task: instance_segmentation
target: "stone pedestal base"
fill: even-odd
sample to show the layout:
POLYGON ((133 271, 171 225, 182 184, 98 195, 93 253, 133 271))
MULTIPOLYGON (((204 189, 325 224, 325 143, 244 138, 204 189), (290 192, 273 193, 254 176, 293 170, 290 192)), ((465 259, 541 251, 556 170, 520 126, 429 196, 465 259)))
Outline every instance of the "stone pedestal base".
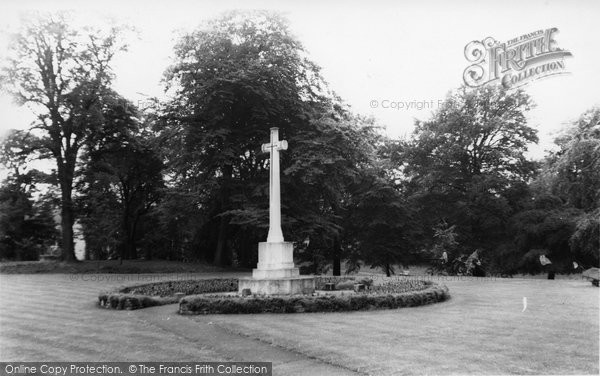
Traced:
POLYGON ((280 278, 287 278, 299 276, 299 270, 294 267, 293 254, 293 243, 289 242, 260 242, 259 244, 257 268, 253 270, 253 278, 259 279, 280 278))
POLYGON ((251 294, 264 295, 285 295, 308 294, 312 294, 315 290, 315 279, 311 276, 299 276, 295 277, 289 278, 265 279, 245 278, 239 278, 239 293, 245 289, 250 289, 251 294))
POLYGON ((314 277, 306 276, 300 276, 299 269, 294 267, 293 254, 293 243, 289 242, 260 242, 259 246, 258 261, 257 268, 253 269, 252 278, 243 278, 239 280, 239 290, 240 294, 245 289, 250 289, 252 294, 281 295, 303 294, 315 292, 315 284, 314 277))

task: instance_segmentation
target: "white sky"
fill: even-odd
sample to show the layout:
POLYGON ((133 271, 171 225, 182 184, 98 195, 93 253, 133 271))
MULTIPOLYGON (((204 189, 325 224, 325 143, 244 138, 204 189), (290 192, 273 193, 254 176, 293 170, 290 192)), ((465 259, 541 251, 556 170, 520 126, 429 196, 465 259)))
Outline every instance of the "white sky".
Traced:
MULTIPOLYGON (((557 27, 560 31, 556 38, 559 47, 570 50, 575 57, 565 60, 570 75, 547 78, 524 86, 538 105, 530 114, 530 124, 540 130, 541 145, 532 150, 531 156, 541 157, 562 125, 576 118, 587 109, 600 104, 600 75, 597 68, 600 57, 600 34, 597 27, 600 10, 600 1, 421 1, 254 1, 97 1, 90 5, 74 1, 59 1, 3 0, 0 6, 0 29, 12 29, 17 25, 19 13, 25 10, 74 10, 76 17, 92 22, 109 18, 135 26, 139 32, 139 40, 132 39, 130 49, 115 60, 116 90, 135 102, 144 98, 140 93, 152 96, 162 96, 160 80, 169 63, 177 30, 191 30, 202 21, 230 9, 268 9, 281 11, 288 17, 293 31, 306 48, 313 60, 323 68, 322 73, 333 89, 359 113, 375 116, 386 128, 389 136, 398 137, 411 132, 415 118, 426 119, 431 115, 431 109, 396 110, 370 107, 370 101, 434 101, 434 109, 448 91, 461 85, 463 70, 469 65, 463 54, 465 44, 491 36, 500 41, 505 41, 536 30, 557 27)), ((0 135, 10 128, 26 128, 30 118, 28 110, 16 108, 9 98, 0 96, 0 135)), ((0 54, 5 50, 6 40, 0 37, 0 54)))

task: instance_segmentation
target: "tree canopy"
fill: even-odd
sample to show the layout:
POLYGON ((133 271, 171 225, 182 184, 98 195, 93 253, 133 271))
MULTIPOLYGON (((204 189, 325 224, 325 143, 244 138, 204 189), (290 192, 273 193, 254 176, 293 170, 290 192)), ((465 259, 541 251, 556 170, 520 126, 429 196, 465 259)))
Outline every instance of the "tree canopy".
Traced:
POLYGON ((335 94, 283 16, 265 11, 230 11, 181 36, 175 44, 173 62, 164 70, 165 99, 155 99, 140 109, 112 88, 111 64, 116 53, 125 49, 121 26, 101 30, 73 27, 65 15, 48 15, 35 18, 14 35, 8 59, 1 64, 0 85, 37 116, 28 131, 13 131, 0 143, 0 161, 9 171, 8 177, 0 186, 0 258, 34 259, 58 242, 64 260, 74 260, 73 224, 80 224, 88 258, 157 258, 251 267, 257 263, 257 242, 265 240, 268 228, 269 155, 261 152, 261 144, 268 142, 270 127, 277 127, 290 148, 281 153, 282 226, 286 240, 295 242, 295 257, 304 272, 341 274, 343 262, 348 273, 365 266, 380 268, 390 276, 398 265, 471 260, 479 254, 487 271, 505 273, 542 271, 539 256, 550 257, 556 270, 572 270, 572 265, 598 265, 600 176, 600 109, 592 108, 571 124, 542 162, 527 157, 528 146, 538 142, 537 130, 526 121, 533 103, 526 91, 487 85, 475 89, 463 87, 452 90, 431 118, 416 122, 411 136, 395 140, 385 136, 376 120, 357 113, 335 94), (56 167, 51 171, 37 171, 32 161, 52 158, 56 167), (55 219, 60 218, 61 236, 58 240, 55 219))
POLYGON ((523 91, 511 91, 498 87, 485 86, 474 90, 462 88, 450 94, 430 121, 418 122, 410 140, 398 143, 394 156, 408 194, 418 209, 431 240, 433 229, 443 222, 456 227, 459 242, 465 251, 469 248, 486 248, 504 237, 508 219, 514 212, 517 203, 514 196, 524 186, 535 171, 535 164, 524 156, 529 144, 537 142, 536 130, 526 123, 526 113, 532 104, 528 96, 523 91))
POLYGON ((73 237, 73 226, 75 219, 73 203, 73 184, 80 151, 88 136, 102 125, 101 113, 102 97, 112 78, 110 67, 111 60, 117 51, 124 48, 118 38, 119 29, 113 28, 107 31, 87 29, 81 30, 73 28, 64 14, 33 17, 13 37, 8 57, 0 72, 0 85, 20 103, 29 107, 37 118, 30 129, 39 137, 38 147, 48 152, 56 164, 57 180, 61 195, 62 256, 63 260, 75 260, 73 237))

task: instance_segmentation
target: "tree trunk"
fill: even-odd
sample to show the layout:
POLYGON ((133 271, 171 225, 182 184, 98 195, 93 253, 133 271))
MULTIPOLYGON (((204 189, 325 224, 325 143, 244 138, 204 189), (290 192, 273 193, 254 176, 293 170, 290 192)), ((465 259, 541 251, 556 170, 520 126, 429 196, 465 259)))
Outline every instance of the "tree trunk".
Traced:
POLYGON ((340 276, 341 274, 341 244, 339 239, 340 238, 336 236, 333 246, 333 276, 340 276))
POLYGON ((136 243, 136 238, 137 224, 139 219, 139 215, 137 215, 132 225, 129 238, 129 251, 131 259, 138 259, 136 243))
POLYGON ((385 264, 385 269, 386 275, 387 277, 391 277, 392 273, 392 266, 389 264, 385 264))
POLYGON ((123 215, 121 227, 121 231, 122 233, 120 237, 121 238, 119 248, 120 246, 120 250, 121 260, 125 259, 129 259, 129 231, 130 233, 129 226, 128 210, 129 209, 125 208, 123 215))
MULTIPOLYGON (((229 220, 223 216, 220 217, 218 236, 214 259, 214 264, 221 266, 230 265, 231 259, 228 254, 229 253, 227 249, 228 243, 226 238, 227 236, 227 229, 229 220)), ((229 207, 230 183, 232 176, 233 169, 231 165, 224 165, 223 170, 224 180, 222 184, 221 203, 221 212, 226 211, 229 207)))
POLYGON ((77 261, 74 248, 74 233, 73 229, 74 221, 73 205, 71 195, 70 183, 61 184, 62 191, 61 197, 61 224, 62 246, 62 251, 61 260, 70 262, 77 261))
MULTIPOLYGON (((73 181, 74 177, 75 165, 77 154, 77 149, 73 149, 68 146, 64 152, 64 156, 55 150, 54 155, 56 159, 59 183, 61 191, 61 227, 62 249, 61 260, 69 262, 73 262, 77 261, 74 248, 74 233, 73 228, 75 218, 72 197, 73 181)), ((62 146, 62 138, 52 140, 62 146)))
POLYGON ((151 260, 152 258, 152 256, 151 247, 148 247, 147 245, 145 252, 144 251, 144 256, 146 260, 151 260))
POLYGON ((250 245, 252 244, 249 240, 248 233, 244 230, 240 230, 237 237, 239 240, 235 248, 235 252, 237 256, 236 259, 238 263, 237 267, 238 266, 248 267, 250 263, 248 259, 249 259, 250 245))
POLYGON ((220 221, 217 244, 215 252, 214 260, 214 264, 221 266, 227 265, 230 260, 227 260, 225 247, 227 247, 226 237, 227 219, 221 216, 220 221))

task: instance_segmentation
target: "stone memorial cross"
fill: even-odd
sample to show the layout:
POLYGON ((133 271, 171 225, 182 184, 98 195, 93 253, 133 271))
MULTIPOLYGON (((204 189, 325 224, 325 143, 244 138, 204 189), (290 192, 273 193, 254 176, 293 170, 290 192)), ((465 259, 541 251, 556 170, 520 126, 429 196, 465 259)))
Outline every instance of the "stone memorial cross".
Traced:
POLYGON ((257 268, 253 269, 251 278, 239 278, 238 289, 239 296, 246 296, 254 294, 263 295, 281 295, 310 294, 315 291, 315 279, 311 276, 301 276, 294 264, 293 251, 293 242, 285 242, 281 227, 280 182, 279 151, 287 149, 287 141, 279 140, 278 127, 270 128, 270 143, 262 144, 262 151, 270 153, 269 205, 269 230, 266 242, 258 242, 258 259, 257 268))
POLYGON ((270 199, 269 204, 269 228, 267 242, 270 243, 285 242, 281 228, 280 184, 279 153, 280 150, 287 150, 288 145, 286 140, 279 140, 278 130, 277 126, 270 129, 270 143, 264 144, 262 146, 262 151, 266 153, 270 153, 270 166, 269 195, 270 199))

